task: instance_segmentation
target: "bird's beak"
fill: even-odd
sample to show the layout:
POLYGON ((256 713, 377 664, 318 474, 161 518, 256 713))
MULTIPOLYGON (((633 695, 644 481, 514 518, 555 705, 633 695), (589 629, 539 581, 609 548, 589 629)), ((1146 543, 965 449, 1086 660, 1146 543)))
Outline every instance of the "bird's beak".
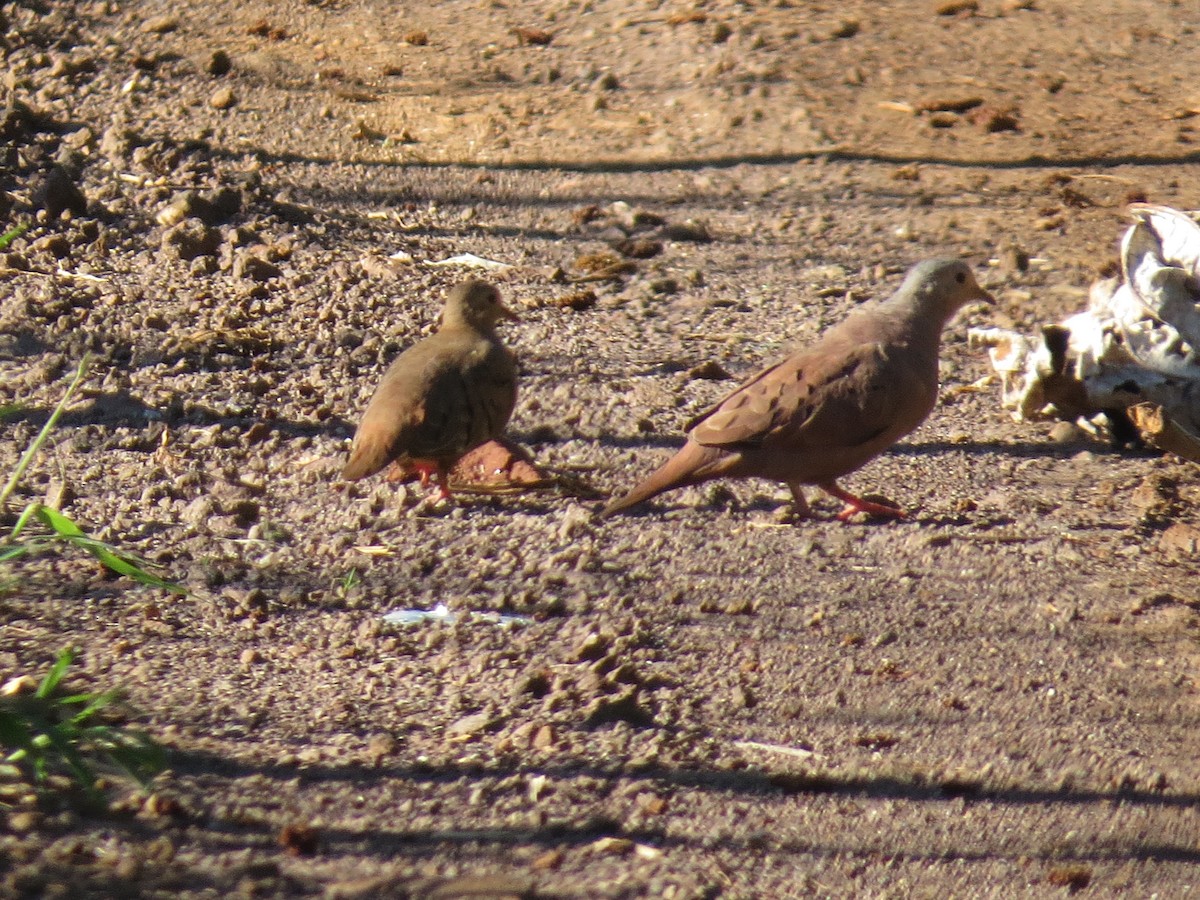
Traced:
POLYGON ((498 302, 498 310, 501 318, 506 319, 510 321, 517 322, 521 321, 519 315, 502 302, 498 302))
POLYGON ((979 287, 979 291, 977 295, 977 299, 991 306, 995 306, 997 302, 995 296, 981 287, 979 287))

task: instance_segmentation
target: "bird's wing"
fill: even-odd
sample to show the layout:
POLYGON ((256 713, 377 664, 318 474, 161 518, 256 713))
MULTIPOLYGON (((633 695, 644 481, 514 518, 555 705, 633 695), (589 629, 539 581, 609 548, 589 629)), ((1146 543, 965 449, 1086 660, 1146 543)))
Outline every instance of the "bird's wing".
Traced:
POLYGON ((691 438, 701 445, 733 450, 750 447, 800 449, 810 446, 853 448, 869 442, 897 424, 898 407, 906 405, 901 395, 912 380, 892 371, 887 350, 879 342, 844 346, 821 346, 792 356, 759 373, 691 423, 691 438))

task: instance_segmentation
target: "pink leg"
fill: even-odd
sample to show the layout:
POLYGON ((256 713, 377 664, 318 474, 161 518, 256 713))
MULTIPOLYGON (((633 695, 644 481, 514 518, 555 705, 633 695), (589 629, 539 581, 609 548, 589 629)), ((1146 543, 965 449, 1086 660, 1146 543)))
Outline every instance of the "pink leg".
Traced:
POLYGON ((441 500, 450 500, 452 496, 449 486, 449 481, 447 473, 439 465, 436 469, 436 474, 439 490, 441 500))
POLYGON ((898 507, 866 500, 858 497, 841 488, 833 480, 817 486, 830 495, 848 504, 836 517, 842 521, 847 521, 858 512, 865 512, 871 515, 897 519, 907 518, 905 512, 898 507))
POLYGON ((449 488, 448 478, 444 470, 438 463, 428 460, 412 460, 411 467, 418 473, 422 488, 429 488, 431 477, 436 480, 439 490, 439 494, 442 499, 450 499, 452 495, 449 488))

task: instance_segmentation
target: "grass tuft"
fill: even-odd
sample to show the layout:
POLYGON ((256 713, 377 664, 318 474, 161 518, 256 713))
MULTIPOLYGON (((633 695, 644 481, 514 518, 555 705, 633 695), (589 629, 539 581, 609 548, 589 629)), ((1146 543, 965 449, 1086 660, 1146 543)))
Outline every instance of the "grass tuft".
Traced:
MULTIPOLYGON (((147 561, 90 536, 66 514, 35 501, 24 508, 6 539, 0 540, 0 564, 8 563, 25 556, 34 555, 65 543, 84 550, 109 569, 143 584, 181 594, 187 594, 186 587, 151 573, 147 561), (29 523, 35 520, 42 524, 48 533, 29 537, 24 536, 29 523)), ((91 355, 85 355, 64 395, 19 461, 0 493, 0 511, 6 509, 9 499, 35 457, 41 449, 86 375, 91 355)), ((0 590, 12 590, 15 582, 11 577, 0 581, 0 590)))
POLYGON ((0 777, 26 780, 43 787, 52 776, 64 775, 80 786, 92 799, 101 799, 95 783, 99 772, 115 770, 128 776, 144 787, 164 767, 165 757, 161 748, 145 733, 124 725, 121 720, 128 711, 118 691, 69 693, 61 685, 77 654, 71 647, 62 652, 40 683, 33 687, 34 680, 26 676, 11 679, 0 688, 0 744, 5 754, 0 761, 0 777))

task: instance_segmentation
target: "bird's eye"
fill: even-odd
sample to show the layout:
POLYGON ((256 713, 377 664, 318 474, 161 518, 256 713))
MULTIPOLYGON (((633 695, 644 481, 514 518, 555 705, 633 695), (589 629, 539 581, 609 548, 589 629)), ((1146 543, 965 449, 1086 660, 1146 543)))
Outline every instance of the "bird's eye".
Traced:
POLYGON ((965 273, 960 272, 956 274, 956 281, 961 284, 965 283, 966 278, 965 273))

